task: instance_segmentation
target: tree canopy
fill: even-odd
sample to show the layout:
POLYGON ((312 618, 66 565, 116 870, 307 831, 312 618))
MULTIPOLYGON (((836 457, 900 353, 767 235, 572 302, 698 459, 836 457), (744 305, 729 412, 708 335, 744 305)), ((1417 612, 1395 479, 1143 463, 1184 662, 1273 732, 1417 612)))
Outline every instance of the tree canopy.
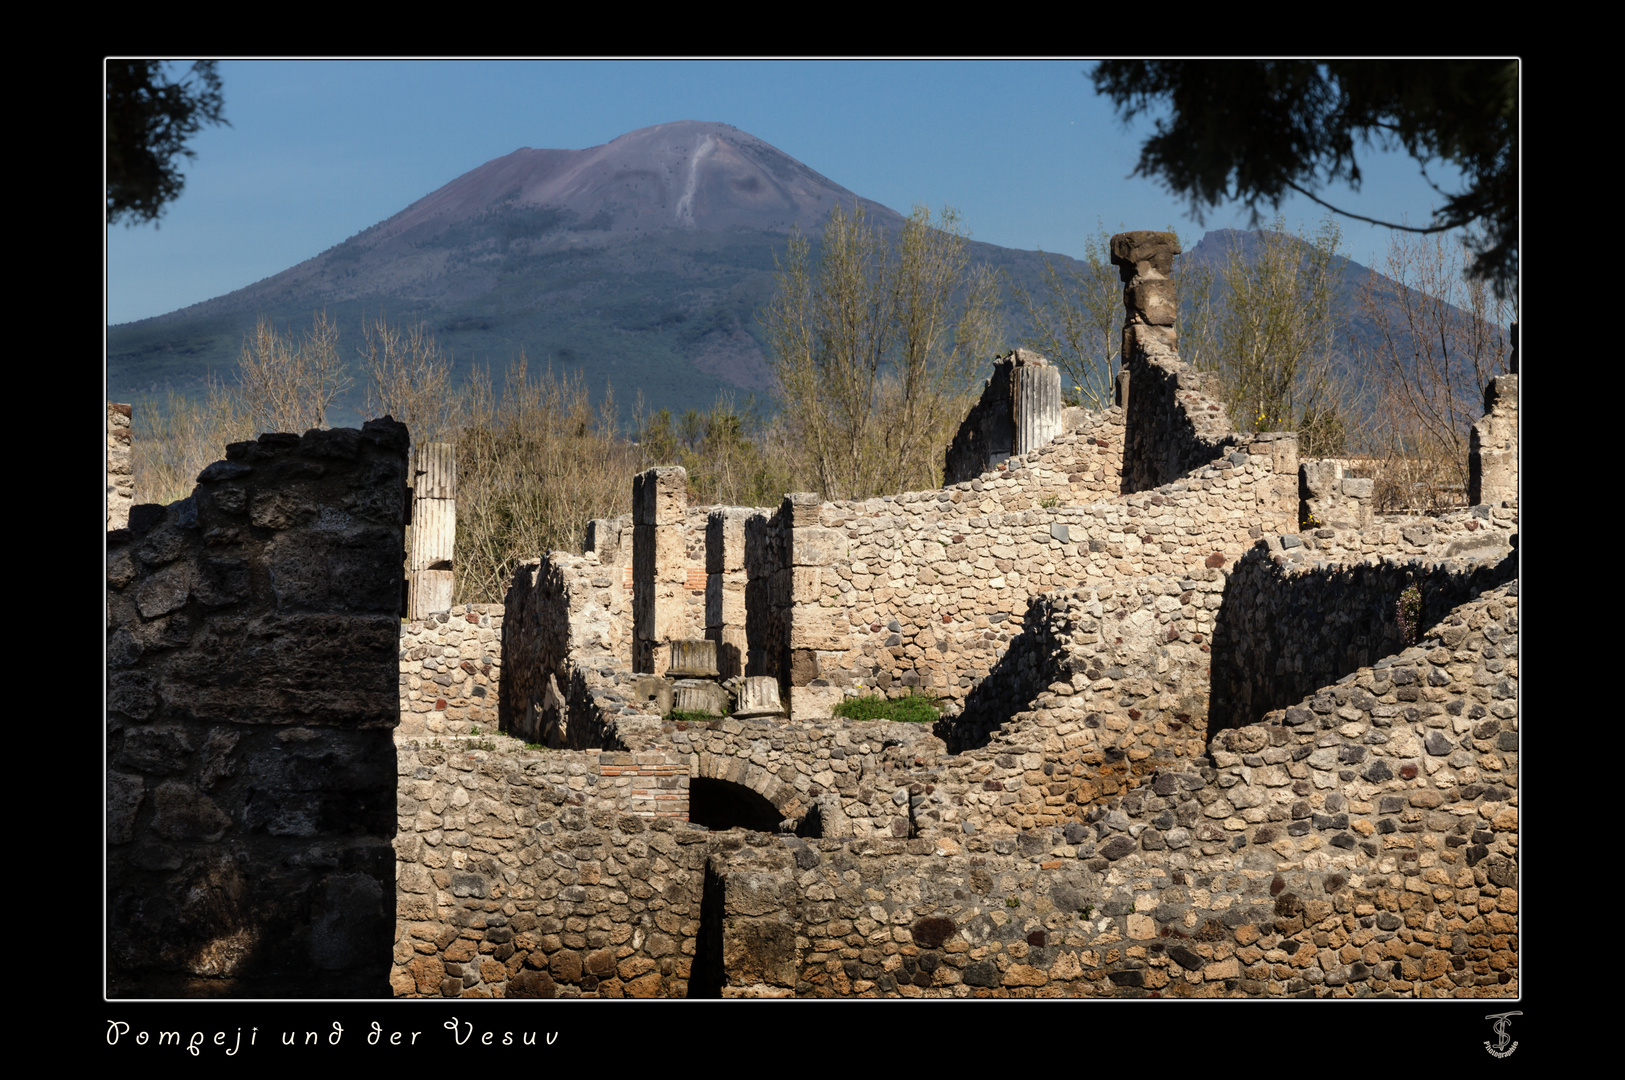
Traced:
POLYGON ((1295 191, 1344 216, 1411 232, 1437 232, 1468 226, 1472 277, 1488 280, 1502 297, 1512 294, 1517 274, 1518 160, 1517 128, 1518 64, 1508 60, 1401 61, 1117 61, 1101 62, 1091 73, 1096 90, 1112 99, 1125 121, 1163 104, 1170 110, 1143 145, 1135 175, 1160 178, 1172 192, 1189 198, 1194 216, 1201 222, 1203 210, 1237 198, 1245 203, 1258 221, 1260 202, 1277 208, 1287 191, 1295 191), (1315 194, 1327 183, 1343 181, 1358 190, 1362 177, 1355 145, 1386 150, 1402 148, 1420 163, 1424 175, 1444 199, 1427 226, 1379 221, 1339 209, 1315 194), (1448 161, 1460 169, 1466 190, 1447 193, 1426 176, 1429 162, 1448 161))
POLYGON ((171 81, 165 74, 165 60, 108 60, 107 65, 106 104, 106 192, 109 223, 123 221, 128 225, 158 221, 167 204, 179 195, 185 184, 176 159, 196 155, 185 143, 206 123, 230 123, 223 118, 223 95, 215 61, 197 61, 181 79, 171 81))

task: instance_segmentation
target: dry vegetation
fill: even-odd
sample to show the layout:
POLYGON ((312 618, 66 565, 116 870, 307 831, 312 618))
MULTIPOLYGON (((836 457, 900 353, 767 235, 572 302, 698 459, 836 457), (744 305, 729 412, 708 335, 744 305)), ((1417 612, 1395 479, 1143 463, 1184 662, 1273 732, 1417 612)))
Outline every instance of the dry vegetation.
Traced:
MULTIPOLYGON (((805 486, 802 457, 782 422, 764 423, 751 408, 720 400, 704 414, 692 409, 677 419, 664 409, 648 414, 639 401, 628 429, 622 425, 610 387, 595 408, 581 373, 533 372, 523 355, 499 376, 478 367, 461 387, 452 387, 452 362, 421 325, 391 326, 381 319, 369 324, 359 355, 369 413, 404 420, 416 441, 453 441, 458 455, 456 601, 499 602, 518 562, 552 549, 580 550, 589 520, 630 512, 630 475, 655 464, 679 464, 689 469, 691 498, 701 504, 775 505, 785 492, 805 486)), ((266 432, 324 427, 325 411, 344 382, 335 376, 336 335, 321 317, 301 342, 262 321, 244 347, 235 383, 211 376, 205 395, 195 399, 174 393, 136 403, 132 449, 137 502, 168 503, 191 495, 198 472, 222 455, 225 445, 266 432)))
MULTIPOLYGON (((725 398, 705 412, 646 411, 640 398, 624 427, 609 387, 594 408, 581 373, 532 372, 522 355, 500 377, 480 368, 460 387, 452 386, 452 363, 422 326, 369 323, 359 353, 369 412, 405 421, 415 440, 456 442, 458 463, 457 602, 500 602, 517 563, 553 549, 580 550, 588 521, 630 511, 630 475, 655 464, 683 464, 694 503, 772 506, 789 490, 814 490, 834 499, 927 489, 941 482, 943 450, 972 400, 969 391, 995 344, 997 320, 989 279, 967 271, 963 239, 949 213, 936 226, 918 209, 893 245, 856 215, 832 214, 816 269, 804 238, 793 239, 776 298, 763 316, 784 390, 784 411, 769 421, 725 398)), ((1328 273, 1336 235, 1323 232, 1306 261, 1268 246, 1255 268, 1234 259, 1222 272, 1233 302, 1214 311, 1211 275, 1181 279, 1182 347, 1190 361, 1215 373, 1239 428, 1300 427, 1306 456, 1351 455, 1378 483, 1379 510, 1435 510, 1460 502, 1465 492, 1468 425, 1479 416, 1484 382, 1506 368, 1505 309, 1482 284, 1464 279, 1461 252, 1439 237, 1395 238, 1384 270, 1397 286, 1374 279, 1362 301, 1381 331, 1379 347, 1361 360, 1380 403, 1372 426, 1350 425, 1349 388, 1330 385, 1326 375, 1328 273)), ((234 382, 212 377, 201 400, 176 395, 136 404, 132 448, 137 502, 167 503, 190 495, 197 474, 230 443, 267 431, 301 431, 325 425, 327 409, 348 384, 334 326, 320 314, 303 336, 280 333, 263 318, 243 347, 234 382)), ((1100 295, 1048 298, 1051 313, 1073 304, 1072 324, 1054 323, 1050 346, 1087 395, 1105 401, 1113 359, 1106 263, 1096 250, 1094 278, 1072 284, 1100 295)))
POLYGON ((1464 505, 1467 493, 1469 428, 1483 412, 1483 389, 1490 379, 1506 372, 1510 354, 1507 325, 1516 315, 1483 280, 1467 279, 1465 249, 1438 235, 1412 236, 1395 232, 1381 273, 1389 280, 1370 278, 1360 302, 1379 331, 1377 345, 1359 360, 1372 377, 1378 394, 1378 421, 1369 445, 1378 509, 1383 512, 1439 510, 1464 505))

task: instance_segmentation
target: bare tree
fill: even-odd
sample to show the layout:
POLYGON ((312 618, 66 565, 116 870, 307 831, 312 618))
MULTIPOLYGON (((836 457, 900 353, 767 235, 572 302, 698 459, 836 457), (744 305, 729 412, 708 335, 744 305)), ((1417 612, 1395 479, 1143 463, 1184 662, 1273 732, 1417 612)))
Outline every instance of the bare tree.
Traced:
POLYGON ((997 334, 996 281, 985 271, 971 271, 957 215, 947 209, 934 224, 927 209, 917 207, 905 223, 893 252, 881 232, 868 226, 860 206, 849 213, 836 206, 825 225, 817 270, 811 266, 810 243, 799 232, 792 234, 773 298, 761 315, 785 405, 785 422, 820 490, 829 498, 858 498, 939 484, 949 424, 959 418, 976 364, 990 354, 997 334))
POLYGON ((452 358, 443 352, 421 322, 391 327, 382 316, 363 325, 364 344, 360 350, 366 378, 366 407, 370 415, 388 415, 407 425, 414 442, 435 442, 455 438, 457 423, 456 403, 460 398, 451 388, 452 358))
POLYGON ((1250 257, 1239 243, 1233 244, 1215 278, 1199 268, 1187 268, 1181 287, 1181 358, 1216 375, 1216 394, 1225 402, 1234 425, 1242 431, 1297 430, 1306 454, 1319 457, 1344 451, 1347 442, 1349 393, 1332 365, 1332 349, 1339 327, 1335 301, 1339 270, 1336 253, 1341 231, 1329 217, 1308 240, 1287 233, 1283 219, 1277 218, 1272 229, 1257 232, 1250 257))
POLYGON ((1392 236, 1382 276, 1370 275, 1361 293, 1360 305, 1377 332, 1374 343, 1363 351, 1362 362, 1377 375, 1380 394, 1379 422, 1386 477, 1379 487, 1379 502, 1386 509, 1433 508, 1462 502, 1467 488, 1469 428, 1482 412, 1483 386, 1505 370, 1510 353, 1506 327, 1513 316, 1509 302, 1499 300, 1483 280, 1466 277, 1467 252, 1442 236, 1392 236))
POLYGON ((499 394, 487 369, 476 369, 470 377, 457 442, 458 463, 457 536, 459 570, 456 582, 456 602, 497 601, 504 595, 516 563, 553 549, 580 550, 588 521, 630 511, 631 477, 639 465, 637 448, 619 436, 612 394, 607 394, 597 410, 592 407, 580 371, 556 377, 550 369, 532 377, 523 354, 507 371, 499 394))
POLYGON ((1120 275, 1109 259, 1109 237, 1102 223, 1097 234, 1086 239, 1084 267, 1058 271, 1047 257, 1044 261, 1044 297, 1037 301, 1018 284, 1013 291, 1029 317, 1030 332, 1021 342, 1041 353, 1062 369, 1064 389, 1070 401, 1099 411, 1110 407, 1114 400, 1116 375, 1119 368, 1124 313, 1120 275))
POLYGON ((353 384, 337 351, 338 327, 324 312, 313 316, 312 327, 300 342, 279 333, 265 316, 259 316, 252 338, 245 340, 239 362, 235 394, 238 406, 254 432, 299 432, 327 426, 327 413, 335 401, 353 384))

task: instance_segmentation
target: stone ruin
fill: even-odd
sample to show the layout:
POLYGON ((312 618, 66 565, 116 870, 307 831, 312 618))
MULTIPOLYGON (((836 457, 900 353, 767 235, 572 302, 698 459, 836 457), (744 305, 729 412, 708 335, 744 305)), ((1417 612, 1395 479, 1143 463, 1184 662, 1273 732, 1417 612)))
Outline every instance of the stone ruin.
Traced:
POLYGON ((1112 239, 1128 314, 1117 406, 1101 414, 1063 406, 1055 368, 1028 351, 1001 360, 951 448, 947 487, 845 503, 791 493, 777 507, 689 507, 683 469, 655 468, 634 478, 632 515, 593 523, 583 555, 553 552, 518 567, 504 604, 454 606, 402 620, 402 572, 436 571, 404 551, 410 479, 404 430, 392 422, 233 445, 183 504, 139 508, 109 538, 109 992, 286 996, 520 997, 1176 997, 1515 996, 1518 992, 1516 376, 1495 380, 1474 439, 1474 506, 1437 517, 1382 517, 1344 462, 1301 460, 1293 434, 1239 434, 1176 351, 1169 234, 1128 232, 1112 239), (927 693, 944 709, 934 726, 835 718, 842 699, 927 693), (679 701, 732 703, 727 716, 670 715, 679 701), (1416 598, 1417 640, 1403 639, 1394 611, 1416 598))

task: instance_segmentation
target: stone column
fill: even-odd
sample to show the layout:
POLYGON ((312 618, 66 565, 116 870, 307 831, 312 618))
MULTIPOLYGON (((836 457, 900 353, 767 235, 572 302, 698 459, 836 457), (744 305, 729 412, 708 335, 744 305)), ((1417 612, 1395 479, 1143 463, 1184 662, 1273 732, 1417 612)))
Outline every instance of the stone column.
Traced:
POLYGON ((993 369, 980 398, 960 426, 946 455, 946 484, 971 480, 1015 455, 1023 455, 1039 449, 1065 431, 1060 370, 1034 351, 1017 349, 993 362, 993 369))
POLYGON ((826 586, 833 591, 839 586, 832 567, 847 557, 848 546, 845 531, 822 527, 819 514, 821 502, 816 494, 801 493, 786 495, 782 516, 791 523, 789 652, 790 656, 788 707, 792 720, 829 717, 843 695, 822 670, 821 653, 843 653, 851 648, 849 620, 844 608, 824 606, 826 586))
POLYGON ((1177 360, 1176 304, 1171 272, 1173 258, 1181 252, 1176 239, 1171 233, 1137 231, 1113 235, 1109 254, 1124 284, 1125 321, 1121 347, 1121 371, 1128 376, 1118 384, 1119 403, 1124 407, 1125 421, 1123 476, 1125 492, 1150 489, 1168 481, 1177 471, 1177 463, 1170 462, 1169 427, 1173 422, 1175 388, 1163 386, 1162 372, 1148 364, 1148 360, 1177 360), (1128 394, 1128 385, 1133 385, 1137 393, 1128 394))
POLYGON ((747 650, 746 617, 745 523, 754 511, 738 507, 723 507, 710 512, 707 519, 706 544, 706 571, 705 637, 717 643, 716 658, 719 677, 724 680, 743 674, 747 650))
POLYGON ((452 605, 454 578, 453 563, 456 521, 455 516, 455 493, 456 471, 455 446, 447 443, 429 443, 416 446, 412 454, 412 527, 410 552, 408 560, 408 619, 419 620, 432 613, 448 611, 452 605))
POLYGON ((633 663, 635 672, 663 676, 670 666, 670 640, 686 635, 686 563, 683 528, 687 505, 686 470, 675 466, 651 468, 633 478, 633 663))
POLYGON ((133 498, 133 475, 131 457, 132 439, 131 435, 132 405, 107 402, 108 437, 107 530, 111 531, 127 527, 133 498))
POLYGON ((1517 433, 1518 419, 1517 374, 1508 374, 1493 378, 1485 388, 1485 414, 1471 426, 1469 453, 1469 503, 1474 506, 1486 504, 1497 505, 1506 500, 1516 501, 1518 497, 1517 433))
POLYGON ((1132 356, 1136 347, 1155 345, 1170 349, 1175 347, 1177 339, 1173 330, 1177 312, 1174 285, 1169 277, 1173 258, 1182 252, 1173 233, 1138 231, 1113 235, 1110 244, 1112 262, 1117 266, 1124 285, 1125 323, 1122 356, 1125 362, 1132 356))
POLYGON ((1048 363, 1045 358, 1029 351, 1018 349, 1013 354, 1011 376, 1012 419, 1015 436, 1013 450, 1015 455, 1025 455, 1046 445, 1063 432, 1061 376, 1058 368, 1048 363))

